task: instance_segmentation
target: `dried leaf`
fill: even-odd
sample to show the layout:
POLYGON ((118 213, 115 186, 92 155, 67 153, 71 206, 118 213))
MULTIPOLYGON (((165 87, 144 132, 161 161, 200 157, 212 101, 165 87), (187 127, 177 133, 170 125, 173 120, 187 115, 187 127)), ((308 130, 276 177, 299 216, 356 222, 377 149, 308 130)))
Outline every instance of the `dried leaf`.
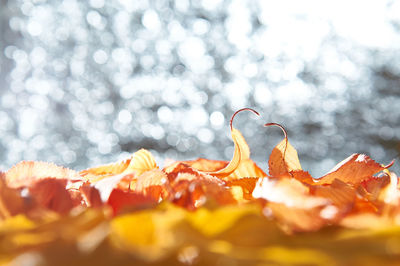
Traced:
POLYGON ((313 196, 310 193, 309 188, 297 180, 292 178, 282 178, 278 180, 266 178, 260 178, 253 192, 253 198, 261 198, 267 200, 265 214, 275 217, 284 230, 290 233, 298 231, 313 231, 317 230, 327 223, 327 221, 335 217, 324 217, 321 213, 326 207, 330 205, 330 201, 325 198, 313 196))
POLYGON ((21 213, 25 210, 25 206, 23 198, 20 195, 19 191, 15 189, 11 188, 7 186, 5 180, 5 176, 4 174, 0 172, 0 220, 2 219, 9 218, 19 213, 21 213))
POLYGON ((222 178, 229 175, 235 171, 240 164, 241 160, 245 160, 250 158, 250 150, 247 143, 242 135, 239 130, 235 129, 232 125, 233 120, 236 115, 240 112, 246 110, 250 111, 258 115, 260 114, 253 109, 247 108, 243 108, 236 112, 235 112, 230 121, 232 139, 235 145, 233 158, 232 159, 227 166, 222 169, 215 171, 209 171, 205 173, 222 178))
POLYGON ((211 171, 211 172, 220 170, 221 169, 227 166, 229 162, 226 161, 212 160, 202 158, 198 158, 200 159, 189 161, 183 161, 181 162, 199 171, 206 172, 211 171))
POLYGON ((325 185, 316 185, 311 187, 311 194, 320 197, 328 199, 332 202, 332 204, 338 207, 342 210, 345 210, 350 208, 352 204, 354 204, 356 196, 356 192, 353 187, 337 179, 335 179, 332 184, 327 186, 325 185))
POLYGON ((210 171, 206 172, 207 174, 215 176, 221 178, 229 175, 235 171, 239 165, 242 159, 247 159, 248 157, 248 150, 249 150, 248 146, 239 130, 236 129, 232 127, 231 129, 231 133, 233 141, 235 145, 235 148, 233 157, 227 166, 222 169, 215 171, 210 171))
POLYGON ((82 200, 87 207, 96 207, 94 208, 101 207, 103 204, 100 195, 99 191, 94 187, 87 183, 84 183, 79 189, 79 190, 81 197, 82 200))
POLYGON ((259 178, 257 177, 250 177, 248 178, 244 177, 246 178, 234 179, 230 181, 227 181, 226 185, 230 187, 235 198, 238 202, 242 202, 245 200, 251 200, 253 199, 252 194, 259 178), (235 193, 234 187, 239 187, 241 190, 235 193))
POLYGON ((244 178, 253 177, 266 177, 266 173, 259 167, 258 167, 256 163, 250 159, 244 159, 243 161, 242 159, 235 171, 225 178, 227 180, 239 179, 244 178))
POLYGON ((363 154, 353 154, 346 159, 341 162, 332 169, 329 173, 317 180, 317 184, 330 184, 336 179, 337 179, 349 184, 358 185, 369 178, 376 173, 390 166, 383 166, 377 163, 369 157, 363 154))
POLYGON ((297 152, 293 146, 289 142, 286 138, 280 142, 272 151, 269 160, 269 174, 274 177, 284 176, 294 171, 301 171, 302 169, 299 160, 297 152))
POLYGON ((138 177, 135 186, 131 188, 133 192, 142 193, 147 196, 147 195, 151 197, 156 200, 159 200, 168 196, 169 192, 168 178, 166 174, 162 171, 158 169, 155 169, 145 172, 138 177))
POLYGON ((123 191, 119 189, 113 189, 108 199, 107 204, 112 207, 114 215, 116 215, 124 211, 126 212, 129 211, 152 207, 159 202, 150 196, 147 196, 142 193, 129 192, 123 191))
POLYGON ((123 173, 128 174, 133 173, 137 176, 141 175, 142 174, 147 171, 157 168, 157 165, 154 158, 150 152, 144 149, 140 149, 139 151, 135 152, 131 159, 130 163, 123 173))
POLYGON ((70 195, 66 189, 67 180, 59 179, 47 178, 39 181, 29 188, 29 193, 36 203, 45 208, 59 213, 64 214, 70 211, 73 207, 73 201, 70 195))
POLYGON ((25 187, 29 186, 40 179, 51 178, 71 180, 82 180, 78 173, 70 169, 55 165, 55 164, 43 162, 24 161, 17 164, 10 169, 5 173, 5 178, 7 185, 14 188, 25 187))
POLYGON ((124 172, 127 168, 131 161, 131 159, 127 159, 122 161, 105 165, 100 166, 83 170, 79 174, 92 182, 96 182, 106 177, 107 177, 120 174, 124 172))

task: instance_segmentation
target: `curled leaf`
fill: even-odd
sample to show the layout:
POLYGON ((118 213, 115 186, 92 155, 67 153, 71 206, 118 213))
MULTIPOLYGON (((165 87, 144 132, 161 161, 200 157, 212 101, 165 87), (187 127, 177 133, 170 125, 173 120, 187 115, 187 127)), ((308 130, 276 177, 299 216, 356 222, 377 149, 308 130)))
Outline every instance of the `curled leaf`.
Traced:
POLYGON ((125 174, 135 173, 135 176, 138 176, 142 174, 147 171, 157 168, 157 165, 153 156, 150 152, 144 149, 140 149, 140 150, 134 153, 130 162, 128 166, 124 171, 125 174))
POLYGON ((299 160, 297 152, 293 146, 289 143, 286 130, 280 125, 276 123, 268 123, 263 126, 278 126, 284 133, 285 138, 272 150, 269 160, 269 172, 271 176, 276 177, 283 176, 289 174, 293 171, 301 171, 302 169, 299 160))
POLYGON ((235 171, 239 165, 242 160, 249 159, 250 155, 250 151, 248 146, 244 138, 239 130, 235 129, 232 125, 233 120, 236 115, 240 112, 246 110, 250 111, 254 113, 259 116, 258 112, 250 108, 243 108, 234 113, 230 121, 230 124, 232 139, 234 143, 234 153, 233 157, 227 166, 222 169, 215 171, 210 171, 205 173, 222 178, 229 175, 235 171))

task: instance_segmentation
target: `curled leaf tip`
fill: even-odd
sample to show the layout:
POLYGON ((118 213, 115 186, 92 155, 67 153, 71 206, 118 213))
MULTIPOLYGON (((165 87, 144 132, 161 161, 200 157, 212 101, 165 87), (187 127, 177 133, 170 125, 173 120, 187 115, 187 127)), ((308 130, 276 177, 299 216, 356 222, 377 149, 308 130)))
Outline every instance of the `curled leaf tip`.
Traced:
POLYGON ((391 165, 392 167, 395 162, 395 159, 393 159, 388 165, 384 166, 383 165, 384 169, 387 169, 391 167, 391 165))
POLYGON ((287 151, 288 141, 288 137, 286 129, 281 125, 277 123, 271 122, 269 123, 264 124, 264 127, 272 126, 276 126, 280 128, 283 131, 285 139, 285 146, 283 154, 283 160, 285 163, 286 149, 287 151))
POLYGON ((230 127, 231 131, 233 128, 233 124, 232 126, 233 120, 237 114, 241 112, 246 110, 249 111, 253 112, 254 113, 259 116, 261 115, 258 112, 251 108, 243 108, 235 112, 232 116, 230 120, 230 127))
POLYGON ((286 140, 287 138, 288 140, 287 133, 287 132, 285 128, 281 125, 280 124, 271 122, 272 123, 268 123, 264 124, 264 127, 272 126, 276 126, 280 128, 283 132, 286 140))

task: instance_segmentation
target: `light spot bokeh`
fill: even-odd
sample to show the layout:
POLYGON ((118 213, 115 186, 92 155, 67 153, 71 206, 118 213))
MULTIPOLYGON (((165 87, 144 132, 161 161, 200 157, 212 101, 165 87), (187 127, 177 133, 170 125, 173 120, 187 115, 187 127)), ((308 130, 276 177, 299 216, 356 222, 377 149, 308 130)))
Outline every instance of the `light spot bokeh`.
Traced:
POLYGON ((80 169, 125 158, 140 148, 150 149, 162 166, 164 159, 193 159, 199 157, 229 160, 233 152, 228 126, 230 117, 238 108, 251 107, 259 111, 262 119, 246 112, 237 116, 234 126, 242 131, 250 145, 253 157, 265 170, 270 150, 283 137, 279 129, 261 127, 266 122, 280 123, 288 129, 290 142, 297 148, 303 167, 317 177, 354 152, 365 153, 381 163, 387 163, 398 156, 400 148, 400 4, 395 1, 257 1, 215 0, 191 1, 187 0, 165 1, 116 1, 92 0, 88 1, 0 0, 0 169, 4 171, 21 160, 42 160, 80 169))

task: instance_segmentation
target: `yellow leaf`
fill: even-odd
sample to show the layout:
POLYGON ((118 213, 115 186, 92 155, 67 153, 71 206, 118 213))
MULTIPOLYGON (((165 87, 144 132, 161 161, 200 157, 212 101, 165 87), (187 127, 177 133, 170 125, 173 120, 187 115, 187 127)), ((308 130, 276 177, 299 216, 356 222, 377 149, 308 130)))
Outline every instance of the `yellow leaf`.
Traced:
POLYGON ((130 158, 123 161, 118 162, 99 166, 80 171, 80 175, 86 178, 91 182, 96 182, 106 177, 107 177, 120 174, 124 171, 125 171, 131 161, 131 159, 130 158))
POLYGON ((234 113, 232 117, 230 122, 231 132, 232 139, 234 143, 234 153, 233 157, 229 163, 226 167, 217 171, 207 172, 205 173, 212 175, 222 178, 227 176, 234 172, 240 164, 241 160, 245 160, 250 158, 250 150, 245 140, 240 131, 236 129, 232 126, 232 122, 234 118, 238 113, 242 111, 247 110, 251 111, 256 114, 259 115, 255 110, 248 108, 243 108, 234 113))
POLYGON ((178 239, 174 232, 173 228, 184 219, 184 210, 168 205, 167 205, 166 209, 159 208, 151 210, 145 210, 128 214, 114 218, 111 222, 111 231, 110 238, 114 246, 119 249, 130 252, 146 261, 155 261, 169 254, 173 248, 180 244, 178 239))
POLYGON ((197 230, 203 234, 208 237, 214 236, 223 232, 229 229, 243 216, 261 212, 258 208, 254 206, 231 206, 226 206, 220 207, 214 210, 210 210, 206 208, 201 208, 191 213, 189 212, 187 215, 187 219, 192 226, 197 230))
POLYGON ((144 149, 140 149, 140 150, 134 153, 131 160, 129 165, 128 166, 124 171, 125 174, 135 173, 135 176, 139 176, 145 172, 153 169, 158 168, 154 158, 152 154, 148 151, 144 149))

